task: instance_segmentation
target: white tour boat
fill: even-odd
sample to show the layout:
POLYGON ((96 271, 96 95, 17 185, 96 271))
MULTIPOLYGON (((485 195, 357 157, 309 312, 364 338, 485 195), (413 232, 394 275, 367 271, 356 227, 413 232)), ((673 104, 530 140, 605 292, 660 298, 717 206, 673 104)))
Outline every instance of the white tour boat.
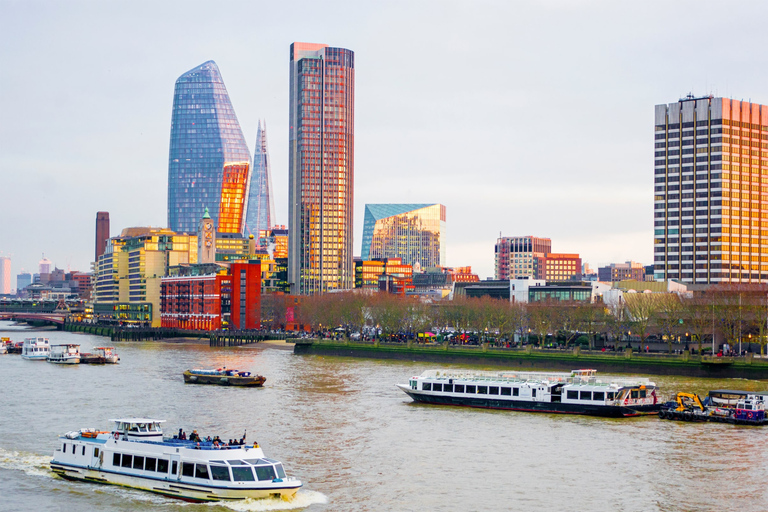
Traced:
POLYGON ((22 353, 21 351, 22 358, 30 360, 46 360, 50 353, 50 348, 49 339, 42 337, 35 337, 31 338, 25 338, 22 347, 22 353))
POLYGON ((55 451, 51 463, 51 469, 63 478, 91 482, 119 485, 145 490, 191 502, 202 502, 256 498, 279 497, 290 500, 302 485, 298 479, 286 476, 282 463, 266 457, 258 444, 223 447, 211 442, 164 438, 161 427, 162 420, 139 418, 112 419, 116 428, 110 432, 100 432, 93 429, 83 429, 60 436, 60 444, 55 451))
POLYGON ((575 370, 569 373, 525 372, 494 372, 447 370, 430 370, 410 379, 408 384, 396 385, 417 402, 444 405, 452 405, 521 411, 577 414, 612 417, 623 417, 657 413, 662 405, 657 398, 657 386, 647 378, 620 376, 606 376, 598 378, 595 370, 575 370))
POLYGON ((80 355, 80 344, 61 344, 59 345, 52 345, 50 354, 47 358, 47 362, 58 364, 78 364, 81 362, 80 355))

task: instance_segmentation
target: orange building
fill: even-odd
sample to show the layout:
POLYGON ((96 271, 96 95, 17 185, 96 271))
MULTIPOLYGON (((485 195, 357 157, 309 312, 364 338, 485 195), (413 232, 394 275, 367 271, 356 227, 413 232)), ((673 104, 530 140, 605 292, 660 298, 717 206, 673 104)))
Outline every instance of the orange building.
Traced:
POLYGON ((578 254, 558 253, 547 253, 546 255, 534 257, 534 263, 535 279, 542 279, 546 281, 562 281, 577 280, 581 279, 582 260, 578 254))
POLYGON ((236 162, 234 163, 225 163, 222 180, 220 204, 219 203, 218 232, 225 233, 243 233, 245 217, 244 216, 246 196, 249 176, 249 162, 236 162))

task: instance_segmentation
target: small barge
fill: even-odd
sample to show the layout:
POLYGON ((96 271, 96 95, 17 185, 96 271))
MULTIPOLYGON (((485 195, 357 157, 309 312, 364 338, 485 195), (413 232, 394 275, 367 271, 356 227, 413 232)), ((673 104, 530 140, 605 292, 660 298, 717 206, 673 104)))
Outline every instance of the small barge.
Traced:
POLYGON ((261 387, 267 379, 260 375, 255 375, 248 371, 230 370, 225 367, 211 370, 199 369, 186 370, 183 374, 185 383, 204 384, 213 384, 231 386, 261 387))
POLYGON ((163 437, 161 426, 163 420, 139 418, 112 419, 116 427, 111 431, 98 431, 90 428, 69 432, 59 437, 59 444, 50 463, 52 471, 65 479, 117 485, 144 490, 190 502, 212 502, 224 500, 277 497, 290 500, 302 485, 301 481, 286 475, 282 462, 266 457, 259 445, 222 447, 209 441, 197 441, 163 437))
POLYGON ((417 402, 440 405, 449 405, 518 411, 589 415, 608 417, 627 417, 658 413, 661 405, 657 399, 657 385, 646 378, 607 376, 598 378, 595 370, 575 370, 569 373, 523 372, 477 372, 450 370, 430 370, 410 379, 408 384, 397 384, 399 388, 417 402))
POLYGON ((92 353, 81 353, 81 364, 117 364, 120 358, 113 347, 96 347, 92 353))
POLYGON ((734 390, 713 390, 703 399, 692 393, 677 393, 670 401, 663 404, 659 412, 659 418, 664 419, 686 421, 706 421, 719 422, 743 425, 768 425, 768 417, 766 417, 766 401, 768 401, 768 393, 763 393, 734 390))

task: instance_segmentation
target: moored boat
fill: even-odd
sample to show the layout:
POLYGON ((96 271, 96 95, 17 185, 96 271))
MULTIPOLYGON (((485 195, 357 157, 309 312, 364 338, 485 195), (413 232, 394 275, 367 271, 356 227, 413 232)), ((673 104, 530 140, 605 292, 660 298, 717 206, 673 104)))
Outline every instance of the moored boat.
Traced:
POLYGON ((8 349, 11 345, 12 347, 12 342, 10 338, 8 337, 0 337, 0 354, 6 354, 8 353, 8 349))
POLYGON ((21 352, 22 358, 30 360, 46 360, 50 353, 50 346, 48 338, 38 337, 34 337, 32 338, 26 338, 23 343, 21 352))
POLYGON ((119 356, 115 351, 114 347, 96 347, 92 353, 81 353, 81 364, 117 364, 119 360, 119 356))
POLYGON ((257 443, 247 446, 229 446, 222 448, 212 442, 164 438, 161 427, 163 420, 139 418, 110 419, 115 423, 114 431, 97 431, 93 429, 83 429, 60 436, 51 464, 52 471, 67 479, 118 485, 145 490, 191 502, 202 502, 256 498, 279 497, 290 500, 302 485, 298 479, 286 476, 282 462, 266 457, 257 443))
POLYGON ((7 353, 10 354, 21 354, 22 352, 23 346, 23 342, 18 342, 16 343, 12 343, 7 346, 7 353))
POLYGON ((266 378, 260 375, 255 375, 248 371, 231 370, 224 367, 217 369, 198 369, 186 370, 183 374, 185 383, 206 384, 212 384, 238 386, 255 387, 263 386, 266 378))
POLYGON ((48 362, 56 364, 78 364, 81 362, 80 357, 80 344, 60 344, 58 345, 52 345, 50 353, 47 359, 48 362))
POLYGON ((614 417, 626 417, 657 413, 661 405, 657 398, 657 386, 647 378, 616 376, 605 376, 598 378, 595 370, 575 370, 569 373, 525 372, 492 372, 445 370, 430 370, 410 379, 408 384, 396 385, 415 401, 423 403, 534 412, 543 412, 614 417))

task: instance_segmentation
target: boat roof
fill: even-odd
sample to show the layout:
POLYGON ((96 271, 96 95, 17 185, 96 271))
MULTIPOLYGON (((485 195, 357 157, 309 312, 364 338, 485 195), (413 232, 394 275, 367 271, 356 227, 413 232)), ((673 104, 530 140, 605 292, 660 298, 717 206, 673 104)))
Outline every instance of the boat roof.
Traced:
POLYGON ((70 347, 78 347, 81 345, 79 344, 67 343, 69 344, 55 344, 50 346, 55 347, 65 347, 63 346, 70 347))
POLYGON ((110 419, 108 420, 114 422, 135 423, 162 423, 167 420, 162 420, 146 418, 134 417, 132 418, 128 418, 110 419))
POLYGON ((718 390, 710 390, 708 394, 730 394, 743 396, 750 395, 768 395, 768 391, 755 391, 733 390, 722 389, 718 390))
POLYGON ((426 370, 417 378, 426 379, 424 378, 444 379, 448 378, 470 380, 542 383, 546 382, 555 383, 560 382, 570 385, 608 385, 613 384, 624 386, 644 385, 653 386, 656 384, 646 377, 621 376, 613 375, 595 375, 595 370, 574 370, 570 372, 544 372, 522 371, 483 371, 452 369, 444 369, 440 370, 426 370))

